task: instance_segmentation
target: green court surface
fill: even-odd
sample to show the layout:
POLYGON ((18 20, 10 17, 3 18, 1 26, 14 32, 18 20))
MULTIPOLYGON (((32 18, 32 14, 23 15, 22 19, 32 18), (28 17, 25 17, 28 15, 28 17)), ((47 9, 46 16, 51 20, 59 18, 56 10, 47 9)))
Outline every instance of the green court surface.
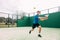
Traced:
POLYGON ((35 29, 30 35, 29 33, 29 29, 30 31, 31 27, 16 27, 14 28, 0 28, 0 40, 60 40, 60 28, 42 28, 41 35, 43 36, 41 38, 37 36, 38 34, 38 29, 36 27, 35 29))

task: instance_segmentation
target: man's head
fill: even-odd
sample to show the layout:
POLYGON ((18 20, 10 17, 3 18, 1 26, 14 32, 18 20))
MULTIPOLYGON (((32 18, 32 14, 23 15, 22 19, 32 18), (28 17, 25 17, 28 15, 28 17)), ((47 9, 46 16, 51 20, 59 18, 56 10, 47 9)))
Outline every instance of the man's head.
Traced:
POLYGON ((37 11, 38 16, 40 13, 41 15, 41 11, 37 11))

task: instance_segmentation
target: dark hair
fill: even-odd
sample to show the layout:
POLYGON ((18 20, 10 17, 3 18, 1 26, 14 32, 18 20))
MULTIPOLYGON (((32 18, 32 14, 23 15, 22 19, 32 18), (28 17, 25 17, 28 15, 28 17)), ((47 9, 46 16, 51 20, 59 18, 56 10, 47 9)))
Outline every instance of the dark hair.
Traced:
POLYGON ((39 13, 41 13, 41 11, 36 11, 39 13))

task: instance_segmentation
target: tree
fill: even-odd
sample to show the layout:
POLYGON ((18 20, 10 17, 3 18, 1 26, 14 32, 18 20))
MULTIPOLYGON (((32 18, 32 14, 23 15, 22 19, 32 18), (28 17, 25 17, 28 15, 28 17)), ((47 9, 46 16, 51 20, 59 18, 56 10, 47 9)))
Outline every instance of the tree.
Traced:
POLYGON ((4 17, 0 17, 0 22, 2 22, 0 23, 5 22, 5 18, 4 17))

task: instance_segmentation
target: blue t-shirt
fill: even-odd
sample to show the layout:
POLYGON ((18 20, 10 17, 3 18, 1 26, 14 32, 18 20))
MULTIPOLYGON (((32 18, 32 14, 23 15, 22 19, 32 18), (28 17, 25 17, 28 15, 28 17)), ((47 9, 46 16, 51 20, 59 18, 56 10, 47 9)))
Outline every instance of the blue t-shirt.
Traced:
POLYGON ((33 23, 36 24, 39 22, 39 18, 38 17, 40 16, 36 15, 34 17, 33 23))

